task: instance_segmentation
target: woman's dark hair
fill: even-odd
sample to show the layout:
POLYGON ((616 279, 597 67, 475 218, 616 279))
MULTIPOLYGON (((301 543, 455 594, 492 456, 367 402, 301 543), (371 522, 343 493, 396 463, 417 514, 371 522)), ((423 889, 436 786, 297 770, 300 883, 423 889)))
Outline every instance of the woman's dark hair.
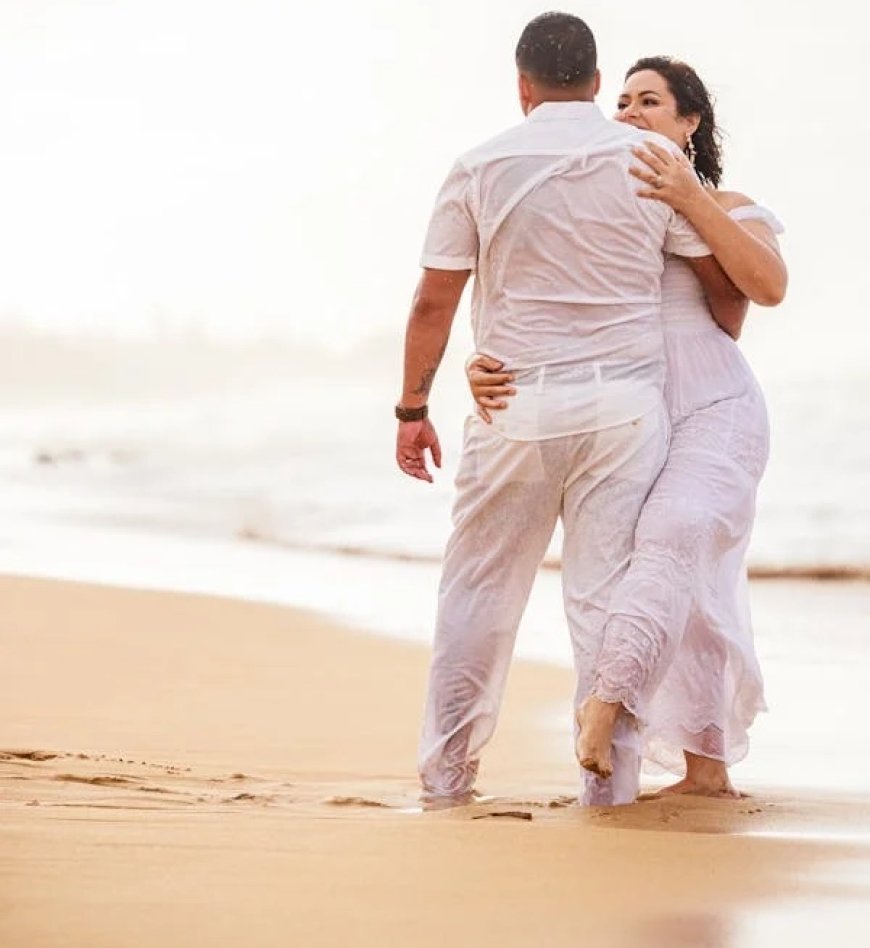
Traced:
POLYGON ((570 88, 587 83, 595 74, 597 63, 596 43, 592 32, 584 21, 573 15, 556 12, 549 12, 540 15, 528 23, 520 36, 515 55, 517 67, 551 89, 570 88))
POLYGON ((694 166, 700 180, 717 188, 722 177, 721 132, 716 123, 713 101, 707 89, 693 68, 681 61, 668 56, 655 56, 640 59, 630 67, 626 74, 626 79, 638 72, 647 70, 654 71, 664 79, 676 101, 678 114, 684 117, 694 114, 700 115, 699 125, 691 137, 695 152, 694 166))

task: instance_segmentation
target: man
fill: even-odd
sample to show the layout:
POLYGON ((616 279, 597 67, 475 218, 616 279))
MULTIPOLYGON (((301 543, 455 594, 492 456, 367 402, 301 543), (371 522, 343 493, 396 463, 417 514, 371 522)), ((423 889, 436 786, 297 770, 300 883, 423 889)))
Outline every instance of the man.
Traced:
MULTIPOLYGON (((472 417, 467 424, 454 509, 454 529, 444 557, 434 649, 419 761, 424 797, 434 804, 467 802, 473 793, 480 752, 494 730, 517 629, 536 573, 560 516, 564 525, 563 590, 577 673, 576 709, 589 694, 610 592, 626 567, 639 510, 667 454, 668 426, 662 398, 664 368, 658 306, 664 249, 692 257, 710 253, 686 223, 660 202, 640 200, 628 168, 642 133, 606 119, 593 103, 600 84, 594 37, 582 19, 550 12, 528 23, 516 49, 519 97, 526 121, 460 157, 441 189, 425 240, 423 266, 406 331, 403 393, 398 406, 397 464, 407 475, 430 481, 425 453, 440 467, 440 447, 425 404, 447 342, 452 320, 470 273, 476 270, 472 314, 476 348, 492 355, 516 373, 516 395, 491 427, 472 417)), ((598 769, 588 742, 614 707, 592 702, 578 716, 578 756, 585 768, 598 769)), ((586 773, 583 800, 592 804, 629 802, 605 775, 586 773)), ((620 720, 615 731, 613 755, 637 753, 630 720, 620 720)))

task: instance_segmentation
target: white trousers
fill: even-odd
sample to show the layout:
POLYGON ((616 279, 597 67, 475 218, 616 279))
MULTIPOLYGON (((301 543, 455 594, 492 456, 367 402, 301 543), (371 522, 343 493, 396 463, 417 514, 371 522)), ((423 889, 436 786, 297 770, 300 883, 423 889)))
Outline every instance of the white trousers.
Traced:
MULTIPOLYGON (((462 798, 473 791, 481 751, 494 732, 517 630, 537 571, 560 517, 563 523, 563 599, 574 655, 577 683, 575 700, 578 705, 590 693, 611 592, 628 565, 638 514, 667 454, 668 422, 663 404, 635 421, 595 432, 533 441, 509 441, 475 416, 467 421, 453 514, 454 528, 443 562, 434 648, 419 756, 419 771, 426 796, 462 798)), ((629 802, 613 798, 614 783, 589 776, 582 798, 589 803, 629 802)), ((635 755, 639 741, 626 733, 625 743, 635 755)), ((621 735, 617 735, 616 755, 621 754, 621 735)))

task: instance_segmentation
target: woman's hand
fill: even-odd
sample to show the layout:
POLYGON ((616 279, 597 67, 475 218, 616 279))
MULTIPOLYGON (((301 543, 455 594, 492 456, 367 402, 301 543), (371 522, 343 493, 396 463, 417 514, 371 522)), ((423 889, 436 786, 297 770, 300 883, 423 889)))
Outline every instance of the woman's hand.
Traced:
POLYGON ((650 186, 649 190, 638 191, 639 196, 662 201, 677 211, 686 214, 686 210, 694 201, 707 196, 704 188, 687 158, 681 154, 676 154, 653 142, 645 142, 644 146, 631 149, 634 155, 642 162, 642 166, 634 166, 629 169, 632 175, 650 186))
POLYGON ((502 371, 504 366, 502 362, 484 354, 476 353, 466 361, 465 369, 472 395, 477 405, 477 414, 488 424, 492 422, 490 410, 501 410, 507 407, 507 403, 502 396, 513 396, 517 390, 509 384, 515 379, 512 373, 502 371))

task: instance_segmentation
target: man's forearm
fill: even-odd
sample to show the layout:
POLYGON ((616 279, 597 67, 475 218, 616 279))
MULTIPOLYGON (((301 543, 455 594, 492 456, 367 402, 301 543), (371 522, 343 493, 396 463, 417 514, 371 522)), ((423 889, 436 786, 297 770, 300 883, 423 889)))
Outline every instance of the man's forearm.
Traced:
POLYGON ((431 387, 447 346, 453 315, 443 308, 421 314, 414 308, 409 318, 405 340, 404 377, 401 403, 403 407, 416 408, 427 403, 431 387))
POLYGON ((425 270, 418 285, 408 320, 405 339, 404 370, 403 388, 400 403, 404 408, 417 408, 426 404, 436 374, 446 349, 453 320, 465 285, 469 275, 468 271, 447 271, 425 270))

